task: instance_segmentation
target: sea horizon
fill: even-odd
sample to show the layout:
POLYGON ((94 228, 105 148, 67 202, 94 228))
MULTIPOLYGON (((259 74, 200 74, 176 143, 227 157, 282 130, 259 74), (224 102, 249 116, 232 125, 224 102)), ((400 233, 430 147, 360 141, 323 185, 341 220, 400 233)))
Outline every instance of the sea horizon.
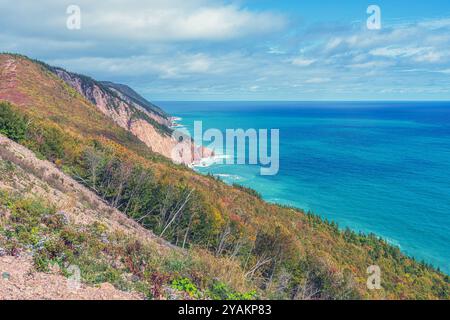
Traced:
POLYGON ((418 260, 431 264, 449 274, 450 256, 447 251, 450 204, 445 199, 446 189, 444 177, 438 178, 450 158, 445 149, 434 148, 450 140, 450 127, 445 124, 445 119, 450 119, 450 102, 432 101, 363 101, 351 101, 351 106, 344 106, 348 101, 167 101, 157 103, 171 115, 181 118, 178 123, 192 131, 193 121, 203 121, 204 130, 211 128, 225 129, 250 128, 280 128, 280 173, 273 177, 261 177, 254 165, 213 165, 205 168, 197 167, 196 171, 206 174, 211 174, 230 184, 236 183, 256 190, 269 202, 296 207, 306 212, 310 211, 331 222, 337 223, 340 227, 367 234, 373 233, 418 260), (428 143, 432 146, 425 157, 420 155, 422 149, 428 143), (422 212, 415 214, 409 212, 418 207, 422 212), (429 170, 428 178, 421 173, 422 169, 429 170), (422 139, 430 139, 434 141, 418 141, 422 139), (416 184, 409 183, 416 178, 416 184), (387 140, 391 143, 383 145, 387 140))
POLYGON ((212 102, 237 103, 241 102, 258 103, 272 103, 276 102, 287 103, 365 103, 363 102, 372 103, 412 103, 416 102, 421 103, 432 103, 449 102, 450 104, 450 99, 438 99, 434 100, 430 99, 414 99, 410 100, 398 99, 399 100, 393 99, 382 100, 378 99, 374 100, 370 99, 354 100, 340 100, 336 99, 328 100, 280 100, 271 100, 263 99, 259 100, 243 99, 242 100, 238 99, 229 100, 221 99, 204 100, 192 99, 193 100, 185 99, 176 100, 164 99, 158 99, 156 100, 152 100, 155 104, 174 103, 180 103, 187 102, 191 103, 196 102, 203 103, 212 102))

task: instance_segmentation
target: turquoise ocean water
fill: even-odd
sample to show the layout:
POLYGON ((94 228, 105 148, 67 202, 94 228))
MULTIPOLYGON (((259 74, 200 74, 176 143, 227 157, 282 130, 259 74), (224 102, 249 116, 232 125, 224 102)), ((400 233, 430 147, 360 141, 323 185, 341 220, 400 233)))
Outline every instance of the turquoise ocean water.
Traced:
POLYGON ((367 233, 372 232, 384 238, 408 254, 432 264, 449 274, 450 266, 450 102, 385 102, 381 103, 309 102, 159 102, 160 106, 175 116, 182 118, 181 124, 192 131, 194 121, 202 120, 204 129, 212 128, 225 129, 247 128, 264 129, 276 128, 280 130, 280 170, 277 176, 260 176, 258 166, 244 165, 217 165, 196 169, 203 173, 212 173, 228 183, 238 183, 255 189, 268 201, 295 206, 306 210, 310 210, 329 220, 337 222, 340 226, 367 233))

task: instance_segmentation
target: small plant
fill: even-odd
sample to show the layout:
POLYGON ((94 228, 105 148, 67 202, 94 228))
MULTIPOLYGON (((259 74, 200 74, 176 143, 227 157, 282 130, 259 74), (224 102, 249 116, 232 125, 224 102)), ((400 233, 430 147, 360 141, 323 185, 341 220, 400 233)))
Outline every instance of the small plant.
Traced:
POLYGON ((192 282, 189 278, 181 278, 173 281, 171 287, 174 289, 188 293, 190 297, 198 297, 199 293, 199 291, 197 287, 192 282))
POLYGON ((240 293, 236 292, 231 289, 224 283, 216 280, 206 294, 212 299, 215 300, 252 300, 256 299, 256 291, 251 291, 244 293, 240 293))

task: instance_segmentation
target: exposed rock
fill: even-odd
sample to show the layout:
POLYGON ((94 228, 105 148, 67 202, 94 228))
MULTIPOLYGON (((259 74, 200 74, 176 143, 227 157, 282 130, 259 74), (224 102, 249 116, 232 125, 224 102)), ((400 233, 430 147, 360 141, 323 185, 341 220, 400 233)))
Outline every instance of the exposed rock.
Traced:
MULTIPOLYGON (((87 103, 95 105, 99 111, 111 119, 122 128, 133 134, 153 151, 173 160, 172 151, 178 143, 172 136, 173 118, 144 98, 127 86, 108 82, 100 82, 85 76, 69 72, 63 69, 40 63, 41 66, 61 79, 85 98, 87 103)), ((24 78, 24 70, 25 66, 28 72, 36 72, 31 66, 30 62, 24 61, 18 62, 18 58, 5 55, 0 62, 0 99, 9 101, 18 105, 28 105, 27 97, 22 90, 18 90, 18 77, 24 78)), ((204 157, 208 156, 202 147, 192 147, 192 152, 186 152, 177 160, 186 165, 190 165, 204 157)), ((189 150, 191 142, 186 142, 182 149, 189 150)))
MULTIPOLYGON (((108 82, 99 82, 87 77, 75 74, 59 68, 48 67, 55 74, 76 90, 99 109, 103 113, 112 119, 121 127, 131 132, 155 152, 163 155, 173 160, 172 152, 178 143, 171 135, 172 118, 159 108, 151 103, 127 86, 108 82)), ((213 152, 201 147, 193 147, 191 142, 185 142, 182 149, 187 150, 191 147, 193 151, 179 154, 177 157, 179 162, 188 165, 198 162, 203 158, 212 156, 213 152)))

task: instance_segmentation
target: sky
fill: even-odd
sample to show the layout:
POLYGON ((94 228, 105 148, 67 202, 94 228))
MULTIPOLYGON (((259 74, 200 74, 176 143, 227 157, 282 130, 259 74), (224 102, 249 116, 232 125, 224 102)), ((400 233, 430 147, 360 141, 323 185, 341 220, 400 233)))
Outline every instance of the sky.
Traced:
POLYGON ((99 80, 107 80, 127 84, 150 100, 445 100, 450 100, 450 2, 446 0, 409 1, 403 0, 348 0, 344 1, 320 0, 122 0, 95 1, 86 0, 0 0, 0 51, 20 53, 75 72, 85 74, 99 80), (369 5, 378 5, 381 15, 381 28, 375 30, 367 26, 369 5), (67 22, 73 22, 73 11, 66 12, 71 4, 80 8, 80 29, 67 28, 67 22))

